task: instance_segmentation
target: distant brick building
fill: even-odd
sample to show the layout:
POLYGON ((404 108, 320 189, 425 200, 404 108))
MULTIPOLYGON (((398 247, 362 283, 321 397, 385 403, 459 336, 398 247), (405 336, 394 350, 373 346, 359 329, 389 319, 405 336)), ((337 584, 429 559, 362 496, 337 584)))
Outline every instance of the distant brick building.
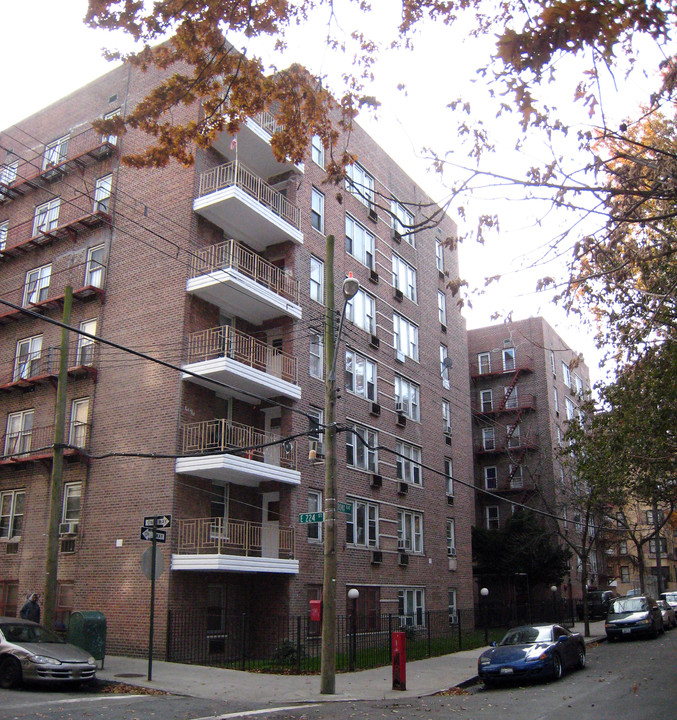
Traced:
MULTIPOLYGON (((0 613, 14 614, 26 593, 43 588, 60 329, 47 321, 60 319, 66 285, 74 288, 72 326, 183 368, 183 373, 72 333, 68 360, 67 441, 60 532, 57 611, 61 623, 73 609, 101 610, 108 618, 109 652, 141 653, 147 641, 150 587, 139 566, 148 544, 139 536, 144 515, 173 514, 164 553, 165 571, 157 582, 156 646, 163 652, 168 618, 187 608, 206 612, 208 627, 217 631, 226 615, 248 613, 252 618, 307 613, 309 600, 319 597, 323 567, 322 525, 298 525, 299 513, 323 508, 322 433, 309 431, 323 420, 323 278, 326 234, 337 236, 336 285, 351 271, 362 289, 350 305, 339 357, 339 422, 355 431, 339 433, 338 500, 352 503, 352 513, 339 522, 338 611, 345 612, 347 587, 359 588, 361 614, 391 613, 421 624, 425 610, 450 611, 472 605, 470 530, 475 512, 473 492, 451 477, 472 485, 473 467, 465 322, 445 287, 445 273, 455 278, 459 257, 441 243, 456 230, 446 216, 440 227, 407 234, 405 226, 424 219, 413 204, 430 199, 364 131, 355 127, 349 150, 360 158, 340 199, 334 187, 324 185, 323 148, 314 143, 303 166, 275 161, 269 145, 272 117, 264 114, 243 126, 235 145, 224 134, 209 151, 197 151, 195 166, 140 171, 122 166, 120 156, 144 149, 149 139, 138 132, 103 138, 90 127, 94 119, 130 111, 159 79, 123 65, 0 135, 0 298, 40 314, 34 318, 9 305, 0 306, 0 613), (447 355, 453 360, 453 378, 443 363, 447 355)), ((176 108, 177 121, 197 116, 199 107, 176 108)))

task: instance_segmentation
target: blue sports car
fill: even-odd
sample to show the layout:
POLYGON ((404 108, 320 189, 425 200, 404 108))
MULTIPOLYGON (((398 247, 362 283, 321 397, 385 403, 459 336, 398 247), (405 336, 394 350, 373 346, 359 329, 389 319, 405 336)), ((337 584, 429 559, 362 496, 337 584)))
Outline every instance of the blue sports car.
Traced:
POLYGON ((478 675, 488 687, 502 681, 547 677, 559 680, 566 668, 574 667, 583 668, 586 662, 585 644, 582 636, 556 624, 515 627, 506 633, 501 642, 482 653, 478 660, 478 675))

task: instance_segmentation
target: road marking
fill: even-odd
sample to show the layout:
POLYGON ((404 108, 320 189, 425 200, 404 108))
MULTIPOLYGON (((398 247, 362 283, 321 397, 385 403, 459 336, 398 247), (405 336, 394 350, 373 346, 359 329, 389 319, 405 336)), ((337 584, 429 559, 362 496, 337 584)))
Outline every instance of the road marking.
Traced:
POLYGON ((215 715, 198 718, 194 718, 191 720, 230 720, 236 718, 243 718, 252 716, 263 715, 276 712, 305 709, 318 706, 320 703, 312 703, 314 704, 295 705, 270 708, 248 711, 244 711, 226 714, 215 715))
POLYGON ((96 697, 62 699, 38 702, 32 702, 26 703, 24 698, 22 697, 20 702, 15 705, 8 705, 3 702, 3 707, 12 709, 17 708, 26 709, 24 708, 52 705, 56 703, 60 704, 84 703, 99 702, 111 700, 140 699, 148 695, 118 694, 103 694, 96 697))

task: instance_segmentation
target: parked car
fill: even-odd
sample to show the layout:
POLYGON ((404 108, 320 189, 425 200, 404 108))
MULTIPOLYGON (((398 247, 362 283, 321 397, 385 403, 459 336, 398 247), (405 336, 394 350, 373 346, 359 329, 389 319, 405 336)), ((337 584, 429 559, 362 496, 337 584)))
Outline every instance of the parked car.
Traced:
MULTIPOLYGON (((596 590, 587 592, 588 618, 590 619, 606 617, 610 605, 614 598, 614 591, 603 591, 596 590)), ((576 606, 577 615, 579 620, 584 620, 584 609, 583 602, 579 601, 576 606)))
POLYGON ((616 598, 610 607, 605 626, 607 638, 610 642, 618 639, 640 635, 655 637, 664 631, 662 613, 657 603, 652 597, 639 595, 616 598))
POLYGON ((677 618, 674 609, 669 605, 667 601, 661 599, 656 602, 661 610, 663 621, 663 625, 665 629, 670 629, 677 626, 677 618))
POLYGON ((488 687, 503 681, 545 677, 559 679, 566 669, 574 667, 583 668, 586 662, 586 655, 584 639, 579 633, 574 633, 557 624, 519 626, 509 630, 500 642, 481 654, 478 660, 478 674, 488 687))
POLYGON ((68 682, 77 683, 94 680, 96 667, 94 658, 86 651, 65 642, 54 633, 35 623, 23 619, 7 617, 0 617, 0 688, 7 689, 18 686, 22 681, 59 682, 68 682))
POLYGON ((673 610, 677 611, 677 592, 673 592, 667 591, 669 592, 664 592, 660 594, 660 599, 665 600, 673 609, 673 610))

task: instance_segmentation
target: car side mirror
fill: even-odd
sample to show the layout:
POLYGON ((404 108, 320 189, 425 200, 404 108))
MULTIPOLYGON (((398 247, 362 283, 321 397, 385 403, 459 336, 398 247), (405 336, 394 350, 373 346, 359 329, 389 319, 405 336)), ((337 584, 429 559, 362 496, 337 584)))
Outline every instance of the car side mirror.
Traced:
POLYGON ((496 647, 497 645, 498 644, 494 641, 491 641, 490 646, 492 647, 496 647))
POLYGON ((567 637, 566 635, 562 635, 557 639, 557 643, 561 643, 566 642, 568 638, 567 637))

